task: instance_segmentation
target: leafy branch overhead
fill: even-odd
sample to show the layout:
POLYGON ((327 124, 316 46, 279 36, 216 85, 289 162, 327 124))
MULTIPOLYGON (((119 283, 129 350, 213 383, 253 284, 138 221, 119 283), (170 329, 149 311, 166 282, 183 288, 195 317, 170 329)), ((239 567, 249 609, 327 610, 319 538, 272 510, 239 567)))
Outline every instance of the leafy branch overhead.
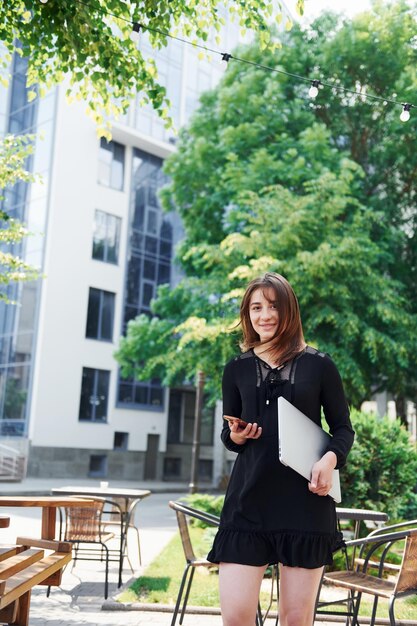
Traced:
MULTIPOLYGON (((125 113, 136 93, 143 92, 144 101, 148 101, 169 124, 169 104, 164 87, 158 82, 157 70, 152 56, 145 57, 131 38, 133 23, 138 22, 147 34, 152 47, 158 50, 166 46, 168 32, 196 43, 207 41, 210 34, 214 33, 216 44, 221 47, 220 33, 227 14, 240 25, 241 30, 258 30, 262 45, 269 45, 270 33, 266 25, 275 17, 279 21, 282 17, 273 0, 259 0, 255 2, 221 2, 217 0, 163 0, 159 2, 142 2, 119 0, 49 0, 45 3, 35 0, 10 0, 0 3, 0 38, 9 53, 2 57, 3 68, 7 68, 14 51, 29 59, 28 86, 32 88, 29 96, 35 98, 38 89, 40 95, 69 76, 68 96, 88 102, 89 112, 99 127, 103 127, 105 116, 116 116, 125 113)), ((302 13, 304 0, 297 0, 297 10, 302 13)))
MULTIPOLYGON (((5 288, 13 282, 33 280, 39 277, 39 270, 25 262, 15 254, 15 246, 21 242, 23 238, 29 234, 27 230, 18 220, 11 218, 7 212, 7 208, 2 203, 3 207, 0 211, 0 220, 1 224, 0 235, 0 300, 10 302, 5 293, 5 288)), ((26 162, 33 151, 34 135, 27 135, 16 137, 12 135, 7 135, 0 140, 0 190, 18 183, 40 182, 40 178, 26 170, 26 162)), ((0 196, 0 204, 4 200, 4 196, 0 196)))

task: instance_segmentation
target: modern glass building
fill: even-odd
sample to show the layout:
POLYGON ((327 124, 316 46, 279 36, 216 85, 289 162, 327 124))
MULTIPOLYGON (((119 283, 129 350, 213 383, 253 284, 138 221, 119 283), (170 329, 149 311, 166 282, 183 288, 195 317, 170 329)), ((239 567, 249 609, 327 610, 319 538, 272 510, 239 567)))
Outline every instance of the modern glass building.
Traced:
MULTIPOLYGON (((159 284, 175 284, 180 276, 173 260, 175 248, 183 233, 178 215, 162 213, 157 193, 166 182, 162 169, 164 159, 175 150, 175 136, 149 106, 140 106, 140 94, 122 120, 113 122, 113 141, 99 140, 83 103, 67 105, 64 84, 41 100, 27 101, 26 62, 17 56, 13 59, 12 78, 8 89, 0 88, 0 133, 36 133, 36 146, 28 167, 43 176, 43 184, 19 185, 5 191, 4 205, 10 213, 25 222, 32 233, 15 252, 42 270, 43 278, 33 282, 13 285, 7 293, 18 305, 0 303, 0 443, 27 439, 30 443, 28 473, 33 476, 76 477, 101 476, 117 479, 189 479, 194 415, 195 391, 191 388, 165 389, 158 378, 145 382, 121 378, 113 354, 129 320, 142 313, 147 314, 159 284)), ((171 115, 177 128, 186 123, 198 104, 199 94, 215 85, 225 70, 218 61, 199 60, 195 49, 172 39, 159 53, 151 48, 142 34, 140 45, 147 56, 155 57, 160 78, 172 103, 171 115)), ((227 462, 223 449, 214 444, 221 422, 212 410, 204 410, 200 467, 200 478, 218 484, 227 462)), ((238 42, 238 27, 229 24, 222 35, 223 49, 231 49, 238 42)))

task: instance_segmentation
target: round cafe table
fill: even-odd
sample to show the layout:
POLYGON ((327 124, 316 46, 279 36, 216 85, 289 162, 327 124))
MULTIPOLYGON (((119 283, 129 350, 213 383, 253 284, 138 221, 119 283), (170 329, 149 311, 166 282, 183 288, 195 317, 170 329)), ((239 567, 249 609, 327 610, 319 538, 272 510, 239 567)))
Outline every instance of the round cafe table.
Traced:
POLYGON ((0 496, 0 507, 37 507, 42 509, 42 517, 41 538, 51 540, 55 539, 56 527, 56 512, 58 507, 87 507, 92 505, 94 501, 90 499, 85 498, 46 496, 0 496))

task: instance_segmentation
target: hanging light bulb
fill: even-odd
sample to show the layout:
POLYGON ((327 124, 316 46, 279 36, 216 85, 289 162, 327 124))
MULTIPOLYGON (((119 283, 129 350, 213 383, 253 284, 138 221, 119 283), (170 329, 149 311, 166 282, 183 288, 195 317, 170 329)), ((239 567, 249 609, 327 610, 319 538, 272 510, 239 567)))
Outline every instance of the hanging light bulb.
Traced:
POLYGON ((232 57, 233 56, 229 53, 221 53, 221 63, 227 65, 229 61, 232 57))
POLYGON ((319 88, 320 82, 319 80, 313 80, 311 83, 311 85, 308 93, 309 97, 314 98, 318 95, 319 91, 318 86, 319 88))
POLYGON ((403 104, 403 110, 400 116, 400 120, 403 122, 407 122, 410 118, 410 113, 411 105, 409 104, 403 104))
POLYGON ((43 4, 47 4, 48 0, 41 0, 39 1, 43 4))
POLYGON ((139 23, 135 22, 133 24, 132 31, 130 36, 132 41, 136 42, 135 43, 139 41, 139 38, 141 26, 139 23))

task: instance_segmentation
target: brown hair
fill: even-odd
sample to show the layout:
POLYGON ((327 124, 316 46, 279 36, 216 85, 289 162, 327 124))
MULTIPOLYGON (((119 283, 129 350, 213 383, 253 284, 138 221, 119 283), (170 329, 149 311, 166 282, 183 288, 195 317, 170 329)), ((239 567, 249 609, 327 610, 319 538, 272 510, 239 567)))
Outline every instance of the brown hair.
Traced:
POLYGON ((259 335, 253 328, 249 312, 251 299, 254 292, 260 288, 263 292, 264 296, 268 299, 266 291, 272 289, 275 295, 274 299, 278 312, 278 327, 275 335, 272 340, 272 350, 274 360, 277 364, 281 364, 295 356, 303 349, 305 345, 298 300, 290 284, 282 275, 271 272, 267 273, 251 281, 247 287, 241 303, 240 312, 240 321, 243 333, 242 350, 247 350, 262 345, 259 335))

